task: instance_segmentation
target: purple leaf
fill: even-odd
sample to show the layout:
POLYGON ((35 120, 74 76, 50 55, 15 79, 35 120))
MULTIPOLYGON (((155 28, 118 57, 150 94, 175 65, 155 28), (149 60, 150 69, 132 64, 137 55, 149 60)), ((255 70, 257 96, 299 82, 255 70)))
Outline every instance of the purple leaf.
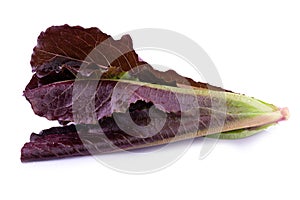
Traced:
POLYGON ((100 154, 164 144, 185 139, 215 134, 221 132, 229 133, 223 138, 242 138, 275 123, 288 118, 289 114, 287 108, 281 109, 271 104, 204 83, 198 82, 186 77, 181 76, 172 70, 164 72, 153 69, 151 65, 140 59, 134 50, 130 35, 124 35, 120 40, 116 40, 96 28, 85 29, 78 26, 73 27, 65 25, 63 26, 53 26, 40 34, 37 45, 34 49, 31 60, 33 75, 24 92, 24 96, 30 103, 34 113, 50 120, 56 120, 65 125, 72 121, 72 125, 51 128, 43 131, 39 134, 32 134, 29 142, 24 145, 21 151, 21 158, 23 162, 61 158, 93 154, 100 154))

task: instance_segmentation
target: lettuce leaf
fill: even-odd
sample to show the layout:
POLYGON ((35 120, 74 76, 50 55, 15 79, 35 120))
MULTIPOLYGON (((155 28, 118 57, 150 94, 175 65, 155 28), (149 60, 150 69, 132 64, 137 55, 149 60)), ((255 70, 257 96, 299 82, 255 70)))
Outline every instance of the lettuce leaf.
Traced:
POLYGON ((32 134, 29 142, 24 145, 21 151, 21 158, 22 162, 60 158, 98 153, 105 153, 146 147, 203 136, 226 139, 234 139, 247 137, 288 118, 289 113, 287 108, 280 108, 257 99, 229 91, 222 88, 195 81, 187 77, 183 77, 172 70, 164 72, 156 70, 148 63, 140 59, 134 50, 132 40, 129 35, 125 35, 119 40, 114 40, 111 36, 104 33, 97 28, 90 28, 86 29, 76 26, 63 25, 50 27, 38 37, 38 44, 33 50, 31 61, 31 66, 34 73, 23 94, 29 102, 35 114, 51 120, 57 120, 65 126, 48 129, 43 131, 39 134, 32 134), (83 144, 86 139, 88 145, 83 144))

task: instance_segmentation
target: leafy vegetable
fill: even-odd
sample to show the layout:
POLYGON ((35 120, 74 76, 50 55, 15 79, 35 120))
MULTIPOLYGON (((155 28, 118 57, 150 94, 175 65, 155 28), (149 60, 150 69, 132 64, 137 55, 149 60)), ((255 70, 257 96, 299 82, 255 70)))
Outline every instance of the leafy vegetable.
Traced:
MULTIPOLYGON (((146 102, 151 102, 162 110, 168 113, 190 113, 193 117, 195 109, 199 109, 200 113, 205 116, 215 114, 214 118, 227 117, 232 129, 243 128, 250 126, 254 126, 277 121, 282 118, 280 110, 276 107, 246 96, 233 93, 227 93, 212 91, 204 89, 185 89, 168 86, 164 86, 153 84, 143 84, 139 82, 126 80, 102 80, 99 84, 95 96, 95 110, 98 120, 104 117, 110 116, 114 113, 121 113, 126 111, 130 104, 142 100, 146 102), (226 94, 226 111, 222 112, 224 105, 223 99, 226 94), (118 83, 118 91, 114 90, 118 83), (264 121, 258 121, 263 117, 265 117, 264 121), (244 125, 241 128, 242 120, 244 125), (113 92, 118 93, 113 96, 113 92)), ((74 82, 70 81, 66 81, 44 86, 31 90, 25 91, 25 95, 31 104, 35 113, 51 120, 58 120, 62 122, 74 121, 73 114, 81 115, 76 122, 85 124, 96 123, 90 115, 89 105, 82 101, 82 106, 76 111, 72 105, 72 101, 76 101, 81 97, 76 95, 76 99, 72 98, 73 88, 74 82)), ((86 93, 91 91, 93 96, 94 91, 89 90, 89 85, 95 85, 90 83, 88 84, 82 83, 80 91, 85 89, 87 92, 77 94, 91 96, 86 93)), ((225 122, 224 126, 228 125, 225 122)))
POLYGON ((51 128, 43 131, 39 134, 32 134, 29 142, 24 145, 21 152, 21 158, 23 162, 111 152, 146 147, 200 136, 217 137, 228 139, 233 139, 247 137, 289 117, 287 108, 280 109, 275 106, 262 101, 190 79, 182 76, 171 70, 164 72, 153 69, 151 65, 140 59, 133 49, 132 41, 129 35, 123 36, 119 41, 95 28, 85 29, 79 26, 73 27, 66 25, 49 28, 38 37, 38 44, 34 49, 31 61, 32 70, 34 74, 31 80, 25 88, 24 95, 30 103, 35 114, 51 120, 57 120, 62 124, 67 126, 51 128), (66 125, 71 122, 76 124, 66 125))
POLYGON ((160 84, 177 86, 181 84, 204 88, 209 87, 210 90, 224 90, 222 89, 205 83, 197 82, 189 78, 181 76, 174 71, 170 70, 163 72, 155 70, 147 63, 139 59, 133 48, 133 44, 130 35, 125 35, 119 40, 115 40, 110 36, 102 32, 97 28, 91 28, 85 29, 79 26, 71 27, 68 25, 61 26, 53 26, 42 32, 38 38, 38 44, 33 50, 31 61, 32 71, 36 72, 27 88, 31 89, 42 85, 65 80, 75 79, 77 73, 84 73, 86 68, 93 68, 99 70, 102 74, 101 78, 109 78, 114 77, 130 70, 130 76, 136 77, 141 81, 160 84))

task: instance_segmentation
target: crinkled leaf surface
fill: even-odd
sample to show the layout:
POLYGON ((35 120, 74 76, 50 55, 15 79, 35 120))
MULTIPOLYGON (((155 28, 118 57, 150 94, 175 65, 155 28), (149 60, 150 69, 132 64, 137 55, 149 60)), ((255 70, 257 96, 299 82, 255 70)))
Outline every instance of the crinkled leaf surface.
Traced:
POLYGON ((148 63, 140 60, 133 48, 132 38, 128 35, 124 35, 120 40, 114 40, 111 36, 104 33, 97 28, 91 28, 85 29, 79 26, 72 27, 67 24, 62 26, 53 26, 42 32, 38 38, 38 44, 33 50, 31 61, 32 71, 36 73, 27 88, 33 88, 42 85, 59 81, 75 79, 77 73, 79 72, 85 75, 91 71, 97 71, 101 73, 101 78, 109 78, 116 77, 125 72, 130 72, 131 76, 139 78, 140 81, 160 84, 177 86, 180 84, 204 88, 208 87, 212 90, 224 90, 222 89, 205 83, 197 82, 189 78, 181 76, 174 71, 170 70, 163 72, 153 69, 148 63))

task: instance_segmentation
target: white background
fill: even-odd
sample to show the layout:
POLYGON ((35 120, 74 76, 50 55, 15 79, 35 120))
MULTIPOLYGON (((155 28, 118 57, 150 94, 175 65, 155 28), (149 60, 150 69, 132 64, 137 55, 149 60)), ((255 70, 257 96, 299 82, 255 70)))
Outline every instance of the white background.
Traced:
POLYGON ((1 144, 0 199, 108 199, 222 199, 299 199, 300 172, 299 155, 300 151, 299 114, 299 74, 297 70, 300 65, 300 8, 299 1, 286 0, 276 1, 257 0, 251 1, 230 0, 226 1, 200 1, 196 4, 188 1, 125 1, 53 1, 1 1, 0 6, 1 34, 0 40, 1 72, 1 144), (90 157, 22 164, 19 159, 21 146, 29 140, 29 134, 58 124, 36 116, 21 93, 31 76, 30 57, 39 33, 52 25, 61 25, 65 23, 87 27, 95 26, 112 35, 139 28, 163 28, 179 32, 196 41, 209 55, 214 62, 222 78, 223 87, 273 103, 281 107, 290 107, 291 119, 252 137, 237 141, 219 141, 212 153, 202 161, 198 159, 202 140, 197 140, 183 157, 171 166, 158 172, 144 175, 131 175, 117 172, 100 164, 90 157))

